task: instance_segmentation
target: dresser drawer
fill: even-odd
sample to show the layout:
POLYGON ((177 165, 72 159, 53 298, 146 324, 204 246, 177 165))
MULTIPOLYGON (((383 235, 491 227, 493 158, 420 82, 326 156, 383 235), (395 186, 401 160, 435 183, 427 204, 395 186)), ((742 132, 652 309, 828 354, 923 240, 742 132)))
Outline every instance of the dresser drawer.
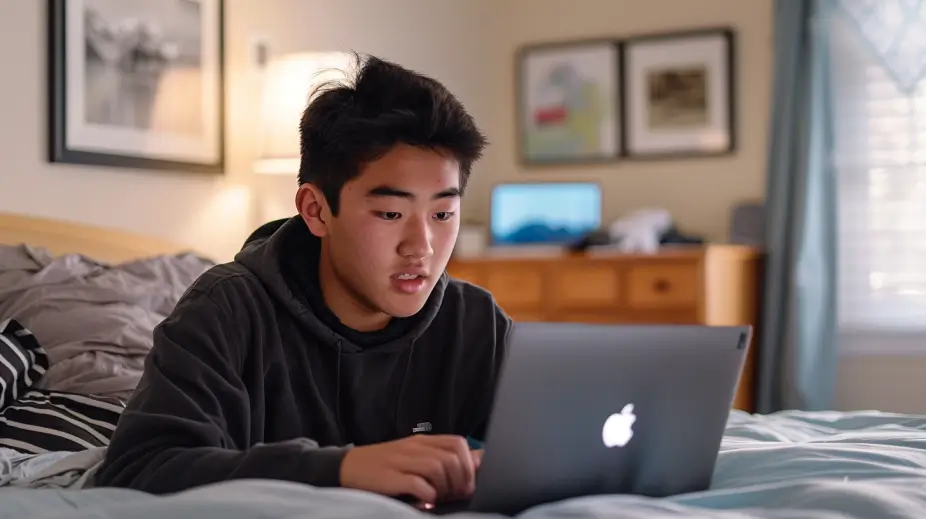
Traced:
POLYGON ((484 287, 486 283, 485 275, 486 269, 473 265, 450 263, 447 268, 447 271, 449 275, 456 279, 468 282, 475 285, 484 287))
POLYGON ((544 281, 543 276, 544 270, 541 265, 501 265, 484 272, 484 287, 493 294, 497 302, 507 313, 526 313, 530 315, 540 312, 543 306, 544 292, 544 281))
POLYGON ((627 302, 630 307, 640 309, 651 309, 689 307, 697 305, 699 296, 700 278, 698 265, 694 262, 686 263, 645 264, 629 266, 627 273, 627 302))
POLYGON ((554 295, 550 300, 550 309, 558 312, 576 310, 582 312, 588 310, 600 312, 620 306, 620 270, 611 265, 592 265, 576 265, 570 268, 549 269, 548 280, 550 294, 554 295))

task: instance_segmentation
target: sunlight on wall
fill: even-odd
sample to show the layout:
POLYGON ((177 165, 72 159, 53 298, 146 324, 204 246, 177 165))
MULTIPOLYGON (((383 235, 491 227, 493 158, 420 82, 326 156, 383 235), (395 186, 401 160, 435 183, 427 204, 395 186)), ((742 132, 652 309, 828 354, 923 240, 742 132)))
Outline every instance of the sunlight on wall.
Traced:
POLYGON ((197 210, 189 217, 189 225, 184 229, 182 237, 183 242, 189 244, 196 250, 220 262, 229 261, 240 249, 243 238, 233 230, 250 228, 252 220, 252 198, 250 186, 242 184, 233 185, 217 185, 213 194, 201 204, 197 206, 197 210), (203 236, 209 236, 208 242, 201 242, 203 236))

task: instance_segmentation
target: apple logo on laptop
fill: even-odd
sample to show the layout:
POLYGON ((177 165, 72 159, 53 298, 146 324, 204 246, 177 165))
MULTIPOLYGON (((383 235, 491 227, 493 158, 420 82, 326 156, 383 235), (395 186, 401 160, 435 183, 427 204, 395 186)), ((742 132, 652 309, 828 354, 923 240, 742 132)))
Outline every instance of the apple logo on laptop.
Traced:
POLYGON ((625 446, 631 439, 633 435, 633 425, 636 420, 636 416, 633 411, 634 407, 632 403, 627 403, 620 413, 614 413, 607 418, 602 429, 602 439, 605 446, 609 448, 625 446))

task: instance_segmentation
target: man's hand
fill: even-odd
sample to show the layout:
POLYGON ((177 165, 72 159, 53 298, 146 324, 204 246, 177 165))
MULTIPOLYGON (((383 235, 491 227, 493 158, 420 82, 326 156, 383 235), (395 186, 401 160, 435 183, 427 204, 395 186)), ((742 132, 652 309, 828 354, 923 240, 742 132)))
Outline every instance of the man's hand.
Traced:
POLYGON ((398 440, 350 449, 343 459, 340 473, 341 486, 369 491, 390 496, 410 495, 427 504, 467 498, 475 491, 475 473, 482 459, 482 451, 471 451, 464 437, 448 435, 416 435, 398 440))

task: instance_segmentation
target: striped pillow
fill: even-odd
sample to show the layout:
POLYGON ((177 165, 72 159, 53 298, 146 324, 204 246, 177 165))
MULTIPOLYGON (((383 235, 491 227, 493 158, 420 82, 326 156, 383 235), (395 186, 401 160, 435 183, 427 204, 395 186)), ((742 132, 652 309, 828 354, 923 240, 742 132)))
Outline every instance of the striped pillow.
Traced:
POLYGON ((34 389, 27 392, 0 412, 0 447, 6 447, 21 452, 38 454, 61 451, 81 451, 91 448, 108 446, 113 432, 125 406, 121 400, 66 392, 34 389))
POLYGON ((49 366, 48 356, 32 333, 15 320, 9 319, 0 322, 0 411, 13 402, 42 377, 49 366))

